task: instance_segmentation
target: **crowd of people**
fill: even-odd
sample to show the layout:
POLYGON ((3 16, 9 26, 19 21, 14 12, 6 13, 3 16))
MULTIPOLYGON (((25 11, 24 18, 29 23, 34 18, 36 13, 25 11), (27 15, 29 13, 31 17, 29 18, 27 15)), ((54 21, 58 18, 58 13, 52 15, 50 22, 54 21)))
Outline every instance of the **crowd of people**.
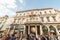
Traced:
POLYGON ((16 32, 12 34, 2 35, 2 38, 1 36, 0 40, 58 40, 57 36, 55 34, 47 35, 37 35, 37 38, 36 35, 32 34, 33 33, 26 35, 28 34, 24 34, 20 35, 20 34, 16 32))

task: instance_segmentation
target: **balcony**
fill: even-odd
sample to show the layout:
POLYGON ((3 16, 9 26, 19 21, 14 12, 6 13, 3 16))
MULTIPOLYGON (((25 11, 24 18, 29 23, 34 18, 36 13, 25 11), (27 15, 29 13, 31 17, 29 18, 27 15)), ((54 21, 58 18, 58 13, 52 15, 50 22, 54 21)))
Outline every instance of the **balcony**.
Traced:
POLYGON ((40 21, 36 20, 29 20, 24 23, 42 23, 40 21))

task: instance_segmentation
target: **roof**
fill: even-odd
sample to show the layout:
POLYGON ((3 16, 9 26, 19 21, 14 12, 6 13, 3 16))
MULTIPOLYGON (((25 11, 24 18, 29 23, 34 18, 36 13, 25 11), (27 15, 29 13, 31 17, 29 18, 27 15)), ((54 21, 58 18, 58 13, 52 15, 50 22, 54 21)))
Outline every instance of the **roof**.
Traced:
POLYGON ((22 11, 18 11, 15 13, 19 13, 31 11, 41 10, 45 10, 52 9, 54 8, 43 8, 41 9, 34 9, 22 11))

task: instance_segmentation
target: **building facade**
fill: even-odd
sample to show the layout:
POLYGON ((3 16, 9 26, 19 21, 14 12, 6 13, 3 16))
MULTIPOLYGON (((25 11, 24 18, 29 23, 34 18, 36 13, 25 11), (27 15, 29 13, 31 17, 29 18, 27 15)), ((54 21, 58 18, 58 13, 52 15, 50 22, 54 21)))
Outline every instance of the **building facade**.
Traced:
POLYGON ((45 34, 43 35, 49 34, 50 36, 50 33, 56 33, 54 34, 59 35, 60 33, 60 11, 56 10, 52 8, 44 8, 42 9, 35 9, 23 11, 20 11, 16 12, 16 16, 14 17, 14 21, 12 25, 11 23, 11 29, 21 30, 19 31, 23 34, 28 34, 33 33, 37 35, 35 36, 40 35, 45 34), (12 29, 12 27, 13 27, 13 28, 12 29))

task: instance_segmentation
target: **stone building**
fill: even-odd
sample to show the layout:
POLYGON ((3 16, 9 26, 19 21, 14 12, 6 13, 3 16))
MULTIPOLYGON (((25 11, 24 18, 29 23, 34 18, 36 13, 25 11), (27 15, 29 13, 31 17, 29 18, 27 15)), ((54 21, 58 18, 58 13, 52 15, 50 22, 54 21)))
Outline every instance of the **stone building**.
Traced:
POLYGON ((20 11, 16 12, 16 16, 14 18, 14 22, 15 23, 11 24, 11 29, 20 30, 21 34, 28 34, 33 33, 37 35, 35 36, 39 35, 43 35, 41 34, 47 35, 45 34, 56 33, 54 34, 59 35, 60 33, 60 11, 58 10, 56 10, 52 8, 45 8, 41 9, 35 9, 23 11, 20 11))

